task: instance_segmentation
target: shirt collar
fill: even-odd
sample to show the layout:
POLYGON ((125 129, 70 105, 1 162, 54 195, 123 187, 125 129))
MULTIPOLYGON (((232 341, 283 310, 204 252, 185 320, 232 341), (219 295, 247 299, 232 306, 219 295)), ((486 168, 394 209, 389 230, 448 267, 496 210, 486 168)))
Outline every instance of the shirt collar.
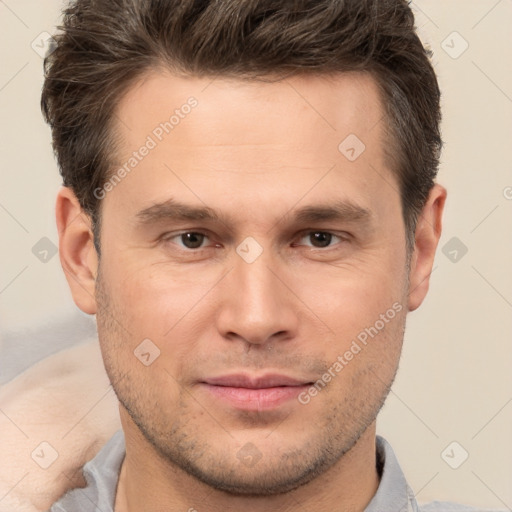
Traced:
POLYGON ((377 458, 377 463, 382 469, 380 482, 376 493, 364 512, 381 512, 385 511, 404 512, 418 512, 418 506, 416 500, 412 491, 408 485, 397 459, 389 443, 380 436, 376 436, 377 458))

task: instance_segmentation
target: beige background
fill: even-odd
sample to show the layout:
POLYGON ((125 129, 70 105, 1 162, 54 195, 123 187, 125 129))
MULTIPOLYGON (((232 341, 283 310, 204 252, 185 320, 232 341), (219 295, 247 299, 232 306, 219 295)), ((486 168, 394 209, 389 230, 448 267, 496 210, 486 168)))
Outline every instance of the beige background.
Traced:
MULTIPOLYGON (((512 509, 512 343, 512 214, 512 75, 510 67, 512 60, 512 0, 432 0, 413 3, 422 39, 431 45, 443 93, 445 147, 439 179, 449 190, 444 232, 432 279, 430 295, 421 309, 409 316, 405 348, 398 378, 380 418, 379 430, 391 443, 420 502, 447 499, 478 505, 512 509), (457 469, 452 469, 440 455, 453 440, 461 445, 447 451, 452 465, 466 450, 470 457, 457 469), (468 248, 462 256, 461 243, 468 248)), ((0 226, 2 248, 0 259, 0 380, 4 382, 37 360, 94 333, 94 320, 79 312, 72 301, 56 255, 44 264, 31 251, 43 236, 57 244, 53 207, 60 179, 50 146, 50 131, 43 123, 38 104, 42 80, 42 60, 30 45, 43 31, 53 33, 62 1, 6 0, 0 2, 1 59, 0 82, 1 133, 0 226)))

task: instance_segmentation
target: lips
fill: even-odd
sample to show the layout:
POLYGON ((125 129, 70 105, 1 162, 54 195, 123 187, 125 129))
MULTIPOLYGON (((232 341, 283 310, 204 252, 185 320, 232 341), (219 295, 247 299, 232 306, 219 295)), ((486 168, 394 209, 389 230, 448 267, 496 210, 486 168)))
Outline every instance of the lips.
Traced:
POLYGON ((309 387, 313 383, 280 374, 268 374, 261 376, 253 376, 246 374, 233 374, 229 375, 207 378, 201 383, 201 387, 212 397, 219 400, 223 405, 249 411, 266 411, 278 408, 298 397, 300 393, 309 387))
POLYGON ((261 389, 285 386, 300 386, 310 384, 309 382, 299 380, 288 376, 276 374, 270 374, 258 377, 245 374, 233 374, 235 375, 230 375, 208 378, 204 382, 211 385, 231 387, 253 389, 261 389))

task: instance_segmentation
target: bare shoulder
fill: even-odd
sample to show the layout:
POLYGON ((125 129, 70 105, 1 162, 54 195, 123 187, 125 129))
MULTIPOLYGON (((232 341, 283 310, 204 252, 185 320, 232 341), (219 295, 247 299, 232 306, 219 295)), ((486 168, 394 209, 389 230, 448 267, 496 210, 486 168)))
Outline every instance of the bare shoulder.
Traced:
POLYGON ((2 443, 0 447, 0 511, 13 510, 31 512, 46 509, 69 488, 83 485, 81 467, 97 453, 101 447, 120 427, 116 397, 110 385, 104 369, 98 342, 93 340, 50 356, 30 368, 0 388, 0 430, 2 434, 2 443))

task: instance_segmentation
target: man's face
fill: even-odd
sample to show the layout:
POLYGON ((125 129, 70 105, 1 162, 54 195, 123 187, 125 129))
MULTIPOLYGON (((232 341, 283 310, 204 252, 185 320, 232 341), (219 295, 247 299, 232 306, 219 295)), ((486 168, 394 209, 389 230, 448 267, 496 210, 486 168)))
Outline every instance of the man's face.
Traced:
POLYGON ((107 370, 121 403, 124 428, 136 432, 135 424, 163 461, 171 462, 210 485, 235 493, 259 494, 284 492, 308 481, 337 462, 373 423, 395 375, 402 342, 408 291, 406 241, 397 181, 384 156, 383 116, 376 85, 369 76, 347 73, 334 79, 297 77, 277 83, 181 78, 156 73, 147 76, 122 99, 117 112, 116 129, 121 142, 116 151, 118 168, 131 161, 127 175, 108 190, 102 202, 101 259, 97 284, 98 332, 107 370), (175 113, 171 129, 161 127, 175 113), (183 215, 186 208, 204 211, 183 215))

